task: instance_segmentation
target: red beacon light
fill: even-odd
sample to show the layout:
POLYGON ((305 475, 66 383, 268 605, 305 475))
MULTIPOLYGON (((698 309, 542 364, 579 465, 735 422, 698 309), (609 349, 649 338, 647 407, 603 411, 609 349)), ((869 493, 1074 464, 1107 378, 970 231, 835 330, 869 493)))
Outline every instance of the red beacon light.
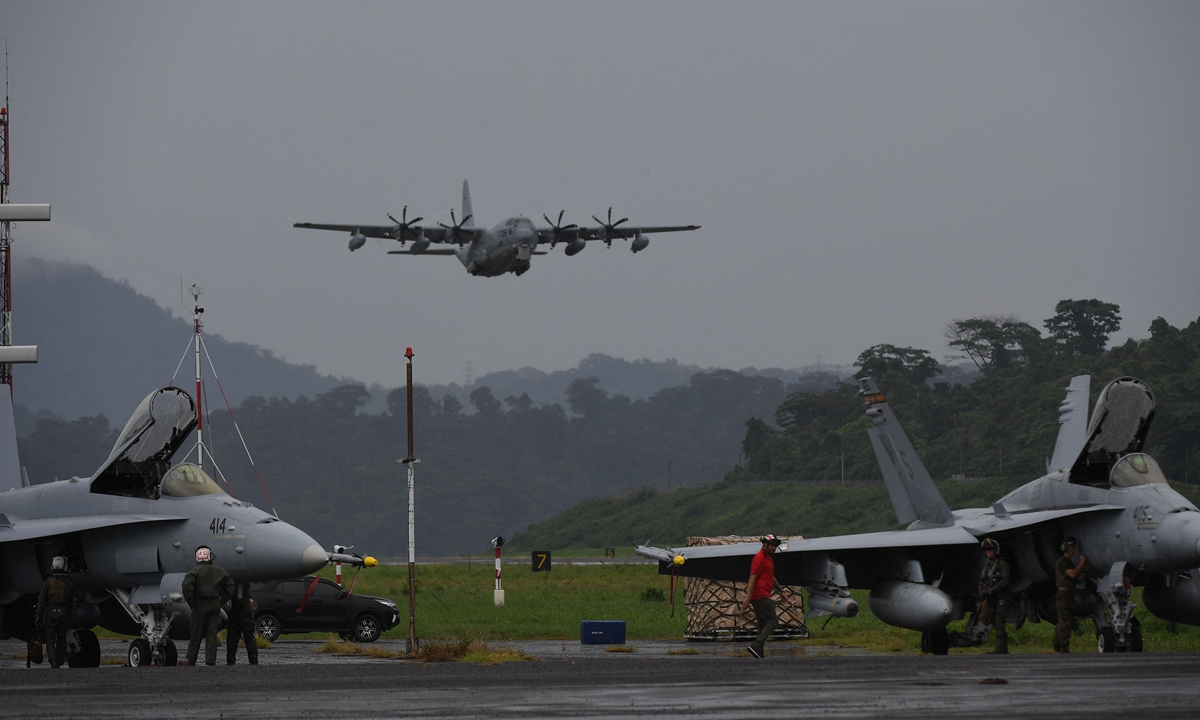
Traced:
POLYGON ((411 347, 406 347, 405 357, 410 359, 415 356, 411 347))

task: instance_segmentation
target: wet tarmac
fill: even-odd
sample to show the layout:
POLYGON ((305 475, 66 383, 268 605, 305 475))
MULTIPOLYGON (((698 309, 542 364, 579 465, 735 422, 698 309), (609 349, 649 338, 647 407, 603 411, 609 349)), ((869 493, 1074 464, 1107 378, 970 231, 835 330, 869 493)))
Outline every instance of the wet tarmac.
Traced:
MULTIPOLYGON (((284 641, 263 652, 260 666, 131 669, 113 664, 86 670, 25 669, 21 642, 0 641, 0 715, 18 717, 347 717, 654 717, 753 718, 807 716, 925 718, 931 717, 1194 717, 1200 704, 1200 653, 1013 655, 890 656, 840 649, 771 644, 765 661, 739 656, 735 647, 721 643, 633 642, 634 652, 606 652, 604 647, 557 641, 507 643, 544 659, 497 665, 434 663, 314 654, 318 641, 284 641), (700 654, 667 654, 686 649, 700 654)), ((126 644, 104 640, 101 652, 116 663, 126 644)), ((397 650, 400 644, 384 642, 380 647, 397 650)))

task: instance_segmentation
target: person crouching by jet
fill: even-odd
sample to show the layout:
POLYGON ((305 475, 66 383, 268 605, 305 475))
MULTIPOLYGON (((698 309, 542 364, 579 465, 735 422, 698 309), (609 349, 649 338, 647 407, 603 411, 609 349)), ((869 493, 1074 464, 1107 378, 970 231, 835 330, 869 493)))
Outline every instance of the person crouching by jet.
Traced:
POLYGON ((1006 625, 1007 610, 1012 603, 1012 596, 1010 591, 1011 569, 1006 560, 1000 556, 1000 546, 993 538, 985 538, 981 544, 988 560, 981 577, 979 588, 981 599, 981 619, 986 623, 990 622, 995 630, 995 648, 992 654, 1008 654, 1008 637, 1006 625))
POLYGON ((1080 554, 1078 566, 1073 560, 1078 544, 1074 537, 1066 536, 1060 546, 1061 556, 1058 560, 1055 567, 1056 587, 1056 606, 1057 622, 1053 637, 1054 653, 1069 653, 1070 636, 1073 628, 1074 612, 1074 594, 1078 577, 1091 568, 1085 555, 1080 554))
POLYGON ((231 576, 223 569, 213 563, 215 556, 208 546, 200 546, 196 552, 196 565, 186 574, 182 584, 182 590, 185 600, 191 608, 191 629, 186 661, 179 665, 196 665, 201 639, 205 640, 206 664, 213 667, 216 663, 220 622, 221 604, 233 597, 235 586, 231 576))
POLYGON ((84 595, 67 573, 67 562, 65 557, 57 556, 52 559, 52 574, 44 583, 40 591, 35 612, 36 623, 43 631, 46 650, 51 668, 57 669, 64 663, 67 648, 66 637, 72 607, 77 600, 82 600, 84 595))
POLYGON ((785 604, 791 604, 782 587, 775 579, 775 567, 772 555, 781 543, 778 537, 769 533, 762 538, 762 549, 754 556, 748 581, 746 598, 740 608, 744 612, 753 604, 757 623, 758 632, 755 640, 747 647, 747 651, 755 658, 763 658, 765 654, 765 642, 779 624, 774 603, 771 597, 771 591, 777 587, 785 604))

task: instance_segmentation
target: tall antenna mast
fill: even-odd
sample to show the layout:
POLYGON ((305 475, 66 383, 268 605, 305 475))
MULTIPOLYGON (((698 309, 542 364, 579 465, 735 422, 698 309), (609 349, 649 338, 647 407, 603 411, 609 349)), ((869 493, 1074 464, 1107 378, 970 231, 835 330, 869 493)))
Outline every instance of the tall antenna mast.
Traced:
MULTIPOLYGON (((5 220, 0 226, 0 346, 12 346, 11 317, 11 260, 10 256, 11 238, 11 221, 5 220)), ((10 131, 8 110, 9 104, 7 39, 5 42, 5 95, 4 104, 0 109, 0 152, 2 152, 2 167, 0 167, 0 204, 9 204, 10 164, 10 131)), ((7 385, 11 394, 12 374, 12 364, 2 363, 0 367, 0 385, 7 385)))
POLYGON ((203 421, 201 375, 201 333, 202 327, 201 316, 205 309, 199 305, 198 300, 202 292, 202 288, 196 284, 192 284, 189 291, 194 300, 193 314, 194 318, 195 368, 196 394, 195 400, 197 412, 197 466, 203 470, 204 464, 203 421))

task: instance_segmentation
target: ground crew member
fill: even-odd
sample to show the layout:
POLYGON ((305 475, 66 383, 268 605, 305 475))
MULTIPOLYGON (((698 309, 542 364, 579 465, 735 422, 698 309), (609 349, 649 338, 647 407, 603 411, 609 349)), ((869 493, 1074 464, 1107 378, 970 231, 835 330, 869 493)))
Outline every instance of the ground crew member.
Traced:
POLYGON ((235 591, 229 605, 227 628, 227 665, 235 665, 239 642, 244 641, 249 664, 254 665, 258 664, 258 648, 255 634, 254 603, 250 596, 249 583, 240 583, 235 585, 235 591))
POLYGON ((83 599, 83 592, 68 575, 66 569, 67 565, 65 556, 57 556, 52 559, 52 574, 44 583, 39 594, 35 612, 36 624, 43 629, 45 645, 51 668, 58 668, 65 662, 66 648, 66 636, 72 607, 76 601, 83 599))
POLYGON ((779 624, 774 603, 771 597, 772 590, 777 588, 785 604, 791 604, 782 587, 775 579, 775 567, 772 555, 781 543, 777 536, 769 534, 762 538, 762 548, 752 560, 750 575, 748 580, 746 597, 741 606, 743 613, 753 604, 757 623, 758 632, 754 641, 746 649, 753 657, 762 658, 765 654, 765 642, 779 624))
POLYGON ((234 593, 234 582, 225 570, 213 564, 214 556, 210 548, 201 545, 196 552, 196 565, 186 574, 182 584, 183 595, 191 609, 191 629, 186 661, 179 664, 196 665, 201 639, 205 640, 206 665, 212 666, 216 664, 221 603, 230 600, 234 593))
POLYGON ((988 560, 981 577, 979 591, 983 603, 988 603, 993 611, 993 619, 992 623, 996 633, 994 654, 1008 654, 1008 636, 1006 626, 1007 611, 1012 602, 1012 596, 1010 591, 1011 569, 1006 560, 1000 556, 1000 546, 993 538, 985 538, 981 543, 988 560))
POLYGON ((1078 566, 1073 560, 1078 544, 1074 537, 1066 536, 1059 547, 1062 554, 1055 565, 1056 590, 1056 606, 1057 622, 1053 637, 1054 653, 1068 653, 1074 615, 1074 595, 1077 578, 1090 567, 1086 557, 1080 553, 1078 566))

